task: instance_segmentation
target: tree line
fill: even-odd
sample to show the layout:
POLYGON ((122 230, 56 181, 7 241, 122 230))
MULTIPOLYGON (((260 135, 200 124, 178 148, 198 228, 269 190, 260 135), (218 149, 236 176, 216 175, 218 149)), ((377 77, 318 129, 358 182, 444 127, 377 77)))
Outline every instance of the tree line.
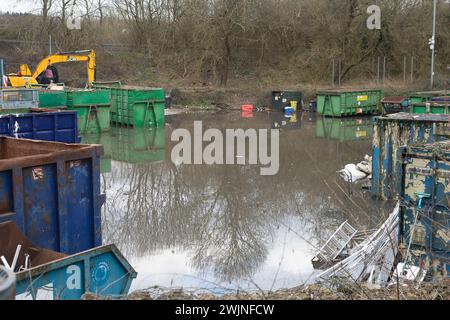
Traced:
MULTIPOLYGON (((32 15, 3 15, 1 19, 7 27, 0 30, 1 36, 45 42, 50 34, 56 48, 64 50, 90 47, 105 53, 105 64, 109 62, 108 55, 120 57, 121 64, 162 74, 168 79, 197 79, 201 82, 227 86, 232 80, 248 80, 256 83, 286 81, 297 83, 311 82, 316 83, 331 81, 333 65, 336 69, 334 76, 338 77, 337 64, 341 82, 373 80, 379 71, 378 59, 386 59, 388 66, 388 76, 392 78, 402 78, 405 72, 405 57, 408 62, 414 60, 413 72, 416 78, 426 80, 430 73, 431 53, 428 44, 432 29, 432 0, 82 0, 39 0, 39 11, 32 15), (366 9, 374 4, 381 8, 381 29, 370 30, 365 23, 370 15, 366 9), (81 29, 71 29, 67 20, 80 19, 81 29)), ((450 52, 450 5, 447 1, 439 0, 437 14, 436 77, 441 83, 449 78, 450 52)), ((34 45, 28 51, 22 48, 22 52, 37 56, 42 54, 34 45)), ((47 50, 47 46, 40 46, 42 52, 47 50)))

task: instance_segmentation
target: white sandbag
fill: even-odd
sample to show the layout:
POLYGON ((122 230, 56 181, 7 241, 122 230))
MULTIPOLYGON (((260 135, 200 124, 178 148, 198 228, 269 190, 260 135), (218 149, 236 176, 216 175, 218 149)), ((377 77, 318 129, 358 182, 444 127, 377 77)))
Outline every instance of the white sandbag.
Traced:
POLYGON ((371 166, 369 166, 369 163, 365 161, 363 161, 358 164, 357 165, 358 170, 362 171, 363 172, 368 175, 370 175, 372 170, 371 166))
POLYGON ((347 164, 344 169, 338 172, 343 179, 348 182, 354 182, 363 179, 368 175, 361 171, 360 171, 356 165, 354 164, 347 164))

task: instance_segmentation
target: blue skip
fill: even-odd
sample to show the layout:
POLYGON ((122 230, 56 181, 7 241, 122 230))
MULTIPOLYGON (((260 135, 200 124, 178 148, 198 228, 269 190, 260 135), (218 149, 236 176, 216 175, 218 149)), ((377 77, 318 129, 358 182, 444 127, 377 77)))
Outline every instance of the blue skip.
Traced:
POLYGON ((80 139, 78 135, 77 116, 77 111, 53 111, 51 112, 36 112, 17 114, 0 115, 0 135, 20 138, 58 142, 69 143, 79 143, 80 139))
POLYGON ((24 298, 41 299, 43 294, 48 300, 48 293, 51 292, 51 298, 55 300, 76 300, 80 299, 84 293, 93 293, 101 297, 118 297, 128 294, 132 281, 137 275, 137 273, 124 257, 114 244, 99 247, 48 263, 20 272, 16 273, 16 293, 24 298))

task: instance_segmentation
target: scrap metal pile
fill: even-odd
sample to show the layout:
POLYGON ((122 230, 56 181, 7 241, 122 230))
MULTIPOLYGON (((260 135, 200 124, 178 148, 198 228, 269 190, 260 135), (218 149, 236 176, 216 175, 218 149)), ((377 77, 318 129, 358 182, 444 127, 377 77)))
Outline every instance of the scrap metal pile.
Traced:
POLYGON ((352 253, 346 258, 323 272, 317 276, 317 280, 332 284, 343 280, 357 282, 366 282, 370 285, 375 286, 386 286, 391 275, 398 249, 399 215, 400 206, 398 203, 394 210, 389 217, 380 228, 364 241, 354 248, 352 253))

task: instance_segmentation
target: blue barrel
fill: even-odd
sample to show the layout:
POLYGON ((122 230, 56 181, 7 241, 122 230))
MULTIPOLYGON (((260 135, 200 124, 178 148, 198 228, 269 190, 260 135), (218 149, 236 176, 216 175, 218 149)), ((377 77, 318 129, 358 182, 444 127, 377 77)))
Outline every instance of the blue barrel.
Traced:
POLYGON ((100 157, 103 152, 103 147, 99 145, 65 144, 63 143, 0 137, 0 149, 2 153, 0 160, 0 222, 11 221, 15 222, 20 229, 36 246, 67 254, 72 254, 93 248, 102 244, 101 231, 101 207, 105 199, 104 195, 100 195, 100 157))
POLYGON ((317 101, 315 100, 311 100, 309 103, 309 111, 314 112, 318 111, 317 110, 317 101))
POLYGON ((80 139, 78 135, 77 118, 77 113, 74 109, 70 111, 38 112, 32 113, 0 115, 0 135, 21 138, 50 141, 69 143, 79 143, 80 139))

